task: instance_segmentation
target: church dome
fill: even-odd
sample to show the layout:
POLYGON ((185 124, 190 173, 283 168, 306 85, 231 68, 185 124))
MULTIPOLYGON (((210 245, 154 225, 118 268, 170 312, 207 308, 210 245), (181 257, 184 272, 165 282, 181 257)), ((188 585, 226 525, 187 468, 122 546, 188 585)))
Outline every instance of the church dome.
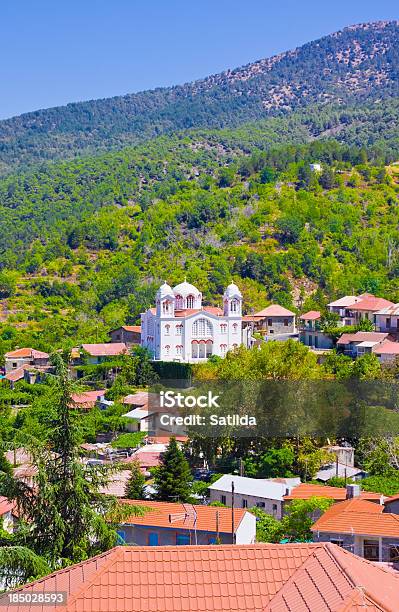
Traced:
POLYGON ((200 292, 195 286, 191 284, 186 281, 185 281, 173 287, 173 293, 180 296, 184 298, 190 295, 199 296, 200 292))
POLYGON ((165 281, 164 282, 162 286, 158 289, 157 294, 158 297, 163 297, 169 295, 173 295, 173 291, 169 284, 165 281))
POLYGON ((239 296, 237 297, 242 297, 242 295, 237 285, 233 282, 231 282, 228 286, 225 291, 225 296, 230 297, 239 296))

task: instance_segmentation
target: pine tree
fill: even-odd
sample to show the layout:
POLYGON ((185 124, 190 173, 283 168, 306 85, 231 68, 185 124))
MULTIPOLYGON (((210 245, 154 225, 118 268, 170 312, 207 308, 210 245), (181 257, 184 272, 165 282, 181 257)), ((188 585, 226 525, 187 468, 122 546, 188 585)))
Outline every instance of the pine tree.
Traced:
POLYGON ((163 455, 161 463, 157 471, 154 479, 154 483, 156 490, 156 499, 166 501, 179 501, 186 502, 190 498, 192 477, 189 465, 182 452, 178 446, 175 438, 171 438, 170 442, 167 449, 163 455))
POLYGON ((48 413, 53 415, 50 432, 45 445, 41 446, 36 441, 28 450, 32 456, 36 474, 33 488, 24 482, 3 475, 2 481, 7 483, 7 494, 10 499, 15 499, 21 515, 28 526, 25 544, 36 554, 43 557, 53 569, 72 562, 77 562, 107 549, 116 543, 116 532, 106 519, 115 507, 115 500, 109 499, 99 493, 100 487, 106 485, 109 479, 109 473, 101 466, 85 466, 79 459, 79 448, 81 437, 77 411, 71 409, 72 401, 73 384, 69 377, 67 366, 60 354, 55 354, 54 361, 56 372, 55 381, 47 401, 48 413))
POLYGON ((145 478, 141 470, 139 461, 135 461, 132 463, 131 474, 126 484, 125 493, 125 497, 129 499, 135 500, 139 500, 144 499, 144 490, 145 478))

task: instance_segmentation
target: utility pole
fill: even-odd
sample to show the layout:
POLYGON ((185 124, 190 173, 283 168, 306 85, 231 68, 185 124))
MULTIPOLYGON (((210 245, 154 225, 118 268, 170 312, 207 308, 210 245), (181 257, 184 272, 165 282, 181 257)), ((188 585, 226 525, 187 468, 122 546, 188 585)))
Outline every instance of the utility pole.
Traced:
POLYGON ((235 544, 235 533, 234 514, 234 492, 235 490, 234 483, 232 480, 231 486, 232 500, 231 498, 232 517, 232 544, 235 544))

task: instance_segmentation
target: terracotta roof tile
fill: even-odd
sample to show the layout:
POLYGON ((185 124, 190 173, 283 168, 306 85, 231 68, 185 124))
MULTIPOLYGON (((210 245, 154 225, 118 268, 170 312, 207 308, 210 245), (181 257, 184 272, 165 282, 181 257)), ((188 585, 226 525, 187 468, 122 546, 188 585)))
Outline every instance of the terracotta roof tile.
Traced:
MULTIPOLYGON (((133 516, 126 520, 126 523, 138 525, 146 525, 172 528, 187 528, 193 525, 193 520, 182 517, 186 512, 184 504, 171 502, 139 501, 132 501, 124 500, 123 503, 137 505, 150 508, 152 511, 147 513, 142 516, 133 516), (177 516, 182 515, 181 520, 177 520, 171 523, 170 518, 171 515, 177 516)), ((218 519, 219 521, 219 530, 223 533, 230 533, 232 525, 232 517, 231 508, 218 507, 199 505, 194 505, 195 512, 197 513, 197 531, 216 531, 216 525, 218 519)), ((235 525, 235 529, 237 529, 247 511, 237 507, 234 511, 235 525)))
POLYGON ((378 355, 384 354, 391 355, 398 355, 399 353, 399 342, 395 342, 388 340, 386 340, 376 347, 374 347, 373 352, 374 352, 378 355))
POLYGON ((121 327, 126 331, 131 332, 141 333, 141 325, 125 325, 121 327))
POLYGON ((379 505, 365 500, 357 499, 353 499, 347 501, 335 504, 322 515, 314 524, 311 529, 315 532, 327 532, 365 535, 376 536, 399 537, 399 517, 395 514, 383 512, 383 505, 379 505))
MULTIPOLYGON (((293 489, 289 495, 284 496, 284 500, 301 499, 308 499, 311 497, 324 497, 333 499, 337 501, 342 501, 346 499, 346 489, 344 488, 327 486, 308 483, 301 483, 293 489)), ((360 495, 361 499, 366 499, 380 502, 381 494, 367 491, 361 491, 360 495)))
POLYGON ((100 344, 82 344, 82 349, 87 352, 91 356, 115 356, 123 354, 128 352, 128 348, 125 343, 104 343, 100 344))
POLYGON ((95 404, 98 398, 104 395, 107 390, 103 389, 101 390, 94 390, 84 391, 80 393, 76 393, 71 396, 73 403, 78 405, 82 405, 86 407, 93 407, 95 404))
POLYGON ((14 358, 27 358, 48 359, 50 354, 31 348, 21 348, 5 353, 5 358, 11 359, 14 358))
POLYGON ((205 612, 281 612, 339 612, 345 610, 357 610, 394 612, 399 588, 399 580, 394 574, 349 553, 332 544, 256 544, 243 546, 118 547, 94 558, 62 570, 18 590, 23 592, 52 591, 66 591, 68 596, 67 606, 61 608, 41 607, 27 605, 4 607, 4 612, 94 612, 176 612, 201 610, 205 612), (364 601, 368 608, 360 608, 364 601))
POLYGON ((300 316, 300 319, 305 320, 317 320, 321 318, 321 314, 320 311, 310 311, 306 313, 305 313, 300 316))
POLYGON ((345 333, 338 339, 337 344, 347 344, 351 342, 362 342, 367 341, 376 342, 381 342, 387 338, 389 334, 380 332, 363 332, 359 331, 355 333, 345 333))
POLYGON ((392 302, 383 298, 376 297, 372 295, 367 295, 361 299, 355 304, 351 306, 351 309, 357 311, 369 311, 374 312, 394 305, 392 302))
POLYGON ((295 314, 287 309, 277 304, 273 304, 254 314, 255 317, 282 316, 295 316, 295 314))

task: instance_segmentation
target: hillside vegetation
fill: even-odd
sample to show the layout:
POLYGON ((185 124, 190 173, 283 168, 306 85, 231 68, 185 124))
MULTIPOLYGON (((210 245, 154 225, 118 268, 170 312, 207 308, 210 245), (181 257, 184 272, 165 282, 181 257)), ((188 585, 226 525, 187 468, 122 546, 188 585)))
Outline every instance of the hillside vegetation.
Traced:
POLYGON ((120 148, 170 132, 198 127, 232 127, 272 115, 282 115, 318 104, 350 105, 385 99, 398 94, 399 39, 399 22, 393 21, 353 26, 305 45, 297 49, 185 85, 159 89, 107 99, 76 103, 65 106, 32 112, 0 122, 0 171, 6 173, 16 168, 59 158, 70 158, 120 148))
POLYGON ((347 292, 371 291, 399 302, 398 166, 386 165, 378 151, 346 146, 332 141, 274 147, 264 151, 252 146, 252 153, 237 145, 237 132, 218 139, 215 133, 165 137, 141 147, 83 161, 61 162, 30 173, 10 177, 0 182, 1 212, 5 229, 0 239, 0 290, 2 326, 0 336, 4 350, 17 344, 30 344, 46 349, 65 344, 104 340, 109 329, 125 322, 136 322, 141 309, 153 304, 156 289, 164 278, 175 284, 185 275, 202 289, 207 302, 216 303, 232 276, 243 290, 247 313, 274 300, 291 308, 321 307, 328 297, 347 292), (311 172, 309 164, 318 160, 324 167, 321 175, 311 172))

